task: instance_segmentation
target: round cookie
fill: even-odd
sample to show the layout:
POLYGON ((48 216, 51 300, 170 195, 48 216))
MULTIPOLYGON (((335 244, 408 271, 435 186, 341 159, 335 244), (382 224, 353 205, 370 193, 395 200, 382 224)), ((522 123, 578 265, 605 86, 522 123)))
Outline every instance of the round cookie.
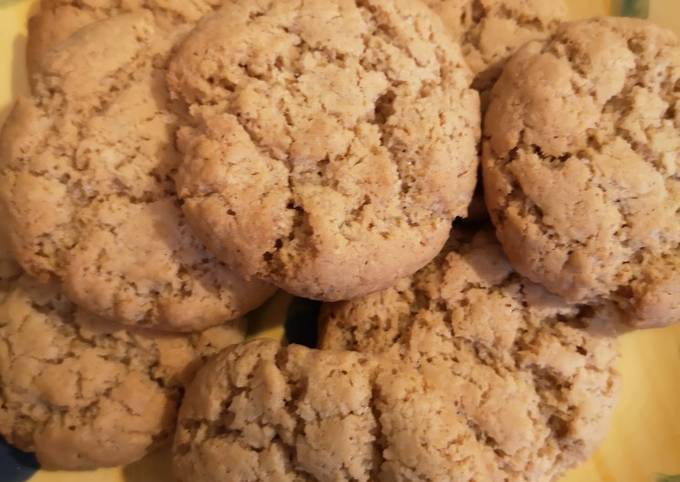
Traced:
POLYGON ((128 331, 76 309, 53 284, 44 285, 23 275, 10 289, 0 290, 0 433, 8 442, 22 450, 35 452, 42 467, 52 469, 86 469, 127 464, 135 461, 165 442, 174 431, 176 414, 183 389, 205 357, 243 339, 245 325, 242 319, 187 336, 163 334, 140 330, 128 331))
POLYGON ((38 73, 42 62, 49 52, 81 28, 101 20, 124 13, 138 12, 145 8, 153 13, 158 25, 162 28, 171 29, 178 25, 197 22, 200 18, 221 4, 222 0, 53 0, 41 0, 39 12, 30 18, 28 27, 27 56, 28 71, 31 76, 38 73))
POLYGON ((68 297, 88 311, 122 323, 180 331, 200 329, 239 317, 259 305, 272 294, 273 288, 260 282, 243 280, 208 252, 188 227, 172 182, 180 156, 174 146, 175 128, 182 114, 169 100, 165 86, 165 64, 168 53, 185 29, 168 32, 156 28, 150 13, 124 14, 83 28, 48 54, 32 97, 19 99, 0 135, 0 208, 16 259, 29 274, 44 280, 55 276, 63 282, 68 297))
POLYGON ((208 363, 189 387, 181 409, 173 451, 175 475, 182 482, 210 482, 307 481, 312 482, 433 481, 502 480, 498 474, 484 464, 488 449, 475 438, 474 432, 446 401, 415 369, 393 362, 380 363, 376 359, 352 352, 321 352, 298 346, 281 347, 273 341, 255 341, 228 348, 208 363))
POLYGON ((481 231, 473 235, 467 232, 452 238, 449 245, 436 260, 410 278, 403 279, 392 288, 357 300, 324 306, 321 316, 321 348, 335 350, 356 350, 365 354, 379 354, 401 360, 417 368, 432 385, 445 392, 450 405, 485 447, 484 461, 506 481, 551 481, 585 459, 593 452, 605 433, 618 391, 619 378, 614 366, 618 355, 613 337, 595 333, 594 313, 586 307, 571 306, 513 272, 496 241, 490 233, 481 231), (592 332, 583 328, 592 323, 592 332))
POLYGON ((444 245, 453 218, 466 215, 476 178, 479 105, 477 93, 468 88, 471 78, 457 46, 446 36, 437 18, 420 2, 409 0, 352 2, 335 0, 257 2, 238 0, 202 20, 171 61, 168 77, 170 90, 190 106, 193 122, 179 131, 179 145, 185 157, 176 181, 187 217, 210 250, 244 276, 264 279, 296 295, 323 300, 340 300, 381 289, 428 263, 444 245))
POLYGON ((447 30, 454 40, 460 43, 466 60, 476 77, 473 87, 483 92, 488 91, 497 79, 507 58, 528 41, 545 38, 555 31, 561 22, 566 20, 567 10, 564 0, 425 0, 426 4, 439 14, 447 30))
POLYGON ((512 58, 494 89, 486 118, 483 166, 486 201, 499 238, 513 266, 523 274, 572 302, 595 304, 611 303, 619 309, 618 317, 632 328, 662 326, 680 321, 680 107, 680 43, 674 33, 639 19, 600 18, 566 24, 548 41, 530 43, 512 58))

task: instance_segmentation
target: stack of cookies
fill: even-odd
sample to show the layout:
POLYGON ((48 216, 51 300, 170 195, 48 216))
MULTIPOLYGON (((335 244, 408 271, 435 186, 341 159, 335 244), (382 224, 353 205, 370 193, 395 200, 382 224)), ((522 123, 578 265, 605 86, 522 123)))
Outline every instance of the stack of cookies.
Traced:
POLYGON ((674 34, 642 20, 601 17, 567 24, 561 2, 501 0, 81 0, 43 0, 41 12, 31 20, 28 54, 32 96, 19 99, 0 136, 0 434, 22 450, 33 451, 47 468, 82 469, 130 464, 174 437, 173 463, 177 479, 184 482, 259 481, 551 481, 588 457, 603 437, 617 396, 617 333, 680 322, 680 42, 674 34), (319 350, 258 339, 243 343, 247 313, 264 303, 277 289, 322 302, 319 350))

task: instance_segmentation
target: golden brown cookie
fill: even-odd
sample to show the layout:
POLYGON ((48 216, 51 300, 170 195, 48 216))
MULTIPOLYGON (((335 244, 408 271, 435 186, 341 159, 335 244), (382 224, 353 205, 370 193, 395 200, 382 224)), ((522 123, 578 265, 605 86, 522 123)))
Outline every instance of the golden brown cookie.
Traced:
POLYGON ((207 356, 243 339, 245 324, 240 320, 186 336, 163 334, 139 330, 129 331, 76 309, 54 284, 43 285, 24 275, 9 289, 0 291, 0 425, 0 433, 8 442, 25 451, 35 452, 41 465, 53 469, 86 469, 127 464, 135 461, 165 442, 174 431, 176 413, 184 385, 207 356))
MULTIPOLYGON (((542 288, 515 274, 490 231, 481 231, 475 234, 464 233, 451 239, 449 245, 436 260, 410 278, 403 279, 392 288, 352 301, 325 306, 322 311, 321 348, 326 349, 356 350, 364 354, 378 354, 401 360, 417 368, 429 383, 445 392, 449 405, 485 448, 484 462, 505 481, 551 481, 589 456, 604 436, 617 394, 618 375, 614 367, 617 356, 616 343, 612 337, 584 329, 587 323, 595 324, 593 309, 568 305, 542 288)), ((477 477, 461 480, 493 480, 477 477)))
POLYGON ((439 14, 450 35, 461 44, 465 58, 476 77, 474 87, 484 93, 490 89, 502 71, 502 66, 511 54, 528 41, 545 38, 555 31, 561 22, 567 19, 567 10, 564 0, 424 0, 432 9, 439 14))
POLYGON ((201 22, 172 59, 168 78, 171 91, 190 106, 193 122, 179 131, 179 145, 185 157, 176 182, 188 219, 212 252, 244 276, 264 279, 294 294, 315 299, 340 300, 381 289, 422 267, 441 249, 454 218, 466 215, 476 177, 479 106, 476 92, 468 88, 471 78, 457 46, 446 36, 439 21, 422 3, 412 0, 347 2, 343 0, 318 0, 307 2, 289 0, 256 2, 241 0, 232 2, 201 22))
POLYGON ((27 64, 31 75, 39 73, 41 63, 51 49, 58 48, 60 43, 82 28, 98 21, 124 13, 137 12, 144 10, 152 12, 159 27, 170 29, 182 24, 197 22, 201 17, 221 4, 223 0, 41 0, 39 12, 30 19, 28 28, 29 32, 27 46, 27 64))
POLYGON ((642 20, 617 18, 600 18, 565 24, 548 42, 531 42, 512 58, 494 89, 486 119, 483 170, 487 204, 498 235, 513 266, 524 275, 571 301, 594 304, 611 303, 619 307, 620 317, 631 327, 663 326, 680 321, 680 89, 680 42, 675 34, 642 20))
POLYGON ((42 279, 59 278, 71 300, 94 314, 127 324, 181 331, 200 329, 239 317, 260 304, 272 294, 273 288, 257 281, 246 282, 211 255, 189 229, 177 198, 173 179, 179 159, 174 144, 175 128, 182 113, 169 101, 165 85, 166 57, 185 28, 170 32, 157 29, 150 14, 124 14, 81 29, 46 57, 33 97, 20 99, 0 134, 0 208, 14 254, 27 273, 42 279))
POLYGON ((428 481, 501 481, 500 475, 484 463, 491 454, 484 443, 476 439, 474 430, 459 417, 455 408, 415 369, 392 361, 380 362, 374 358, 351 352, 321 352, 298 346, 281 347, 273 341, 255 341, 228 348, 208 363, 189 387, 181 409, 173 452, 175 473, 180 482, 221 482, 300 481, 317 482, 428 481))

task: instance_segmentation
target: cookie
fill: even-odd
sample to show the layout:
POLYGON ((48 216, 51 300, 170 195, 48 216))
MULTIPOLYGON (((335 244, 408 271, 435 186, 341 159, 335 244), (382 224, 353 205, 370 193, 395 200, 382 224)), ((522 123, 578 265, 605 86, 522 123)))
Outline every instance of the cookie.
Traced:
POLYGON ((484 93, 491 88, 498 77, 507 58, 528 41, 545 38, 555 31, 561 22, 566 20, 567 10, 564 0, 424 0, 440 16, 447 30, 454 40, 461 44, 465 58, 476 77, 473 86, 484 93))
POLYGON ((201 17, 220 5, 221 0, 46 0, 41 0, 40 11, 28 20, 27 63, 30 76, 39 72, 41 63, 51 49, 56 48, 71 35, 82 28, 98 21, 124 13, 137 12, 145 9, 153 13, 158 25, 162 28, 172 29, 179 25, 197 22, 201 17))
POLYGON ((621 320, 633 328, 668 325, 680 321, 680 99, 680 42, 675 34, 641 19, 599 18, 566 24, 547 42, 531 42, 511 59, 493 91, 485 126, 483 170, 486 200, 499 237, 512 264, 522 274, 573 302, 616 305, 621 320))
MULTIPOLYGON (((429 383, 446 393, 448 403, 485 449, 482 456, 486 464, 504 481, 551 481, 589 456, 604 436, 617 395, 619 380, 614 364, 618 357, 615 341, 602 328, 599 334, 595 313, 587 307, 571 306, 513 272, 492 234, 483 230, 476 233, 463 232, 451 239, 449 245, 436 260, 410 278, 403 279, 390 289, 348 302, 324 305, 321 316, 321 348, 329 350, 350 350, 397 359, 417 368, 429 383)), ((466 478, 461 480, 492 480, 482 477, 466 478)))
POLYGON ((151 14, 124 14, 81 29, 53 51, 45 61, 33 96, 19 99, 0 135, 0 207, 4 212, 10 244, 18 261, 28 273, 41 279, 57 278, 63 282, 67 295, 79 306, 100 316, 127 324, 181 331, 200 329, 239 317, 259 305, 273 293, 273 288, 258 281, 247 282, 212 256, 190 230, 177 197, 173 177, 180 158, 174 144, 175 129, 182 114, 168 98, 164 80, 167 55, 184 30, 171 33, 156 28, 151 14))
POLYGON ((174 431, 176 414, 183 387, 206 357, 244 338, 244 322, 240 320, 186 336, 163 334, 140 330, 128 331, 90 315, 71 304, 54 284, 43 285, 24 275, 10 288, 0 293, 0 433, 8 442, 25 451, 35 452, 41 465, 50 469, 86 469, 127 464, 135 461, 165 442, 174 431))
POLYGON ((445 242, 452 219, 466 214, 477 175, 478 95, 468 87, 471 78, 457 46, 447 38, 438 19, 423 5, 413 0, 350 2, 339 0, 255 2, 240 0, 229 3, 215 15, 206 17, 181 46, 170 64, 168 79, 171 92, 190 106, 193 120, 179 131, 179 146, 184 155, 176 183, 187 217, 210 250, 245 277, 263 279, 297 295, 322 300, 340 300, 384 288, 400 277, 412 273, 433 258, 445 242))
POLYGON ((320 352, 299 346, 281 347, 273 341, 255 341, 229 348, 210 361, 189 387, 181 409, 173 452, 175 474, 181 482, 203 482, 312 481, 325 482, 502 480, 484 464, 488 449, 476 439, 473 431, 444 398, 416 369, 393 362, 380 363, 372 357, 350 352, 320 352))

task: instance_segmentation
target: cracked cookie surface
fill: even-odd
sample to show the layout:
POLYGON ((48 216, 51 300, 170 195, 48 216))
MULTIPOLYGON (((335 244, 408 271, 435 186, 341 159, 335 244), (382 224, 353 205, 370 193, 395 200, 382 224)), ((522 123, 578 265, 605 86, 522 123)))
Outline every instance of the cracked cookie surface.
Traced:
POLYGON ((454 40, 460 43, 466 60, 476 77, 473 86, 484 93, 491 88, 501 72, 503 64, 518 48, 529 41, 548 37, 567 18, 567 9, 564 0, 423 0, 441 17, 445 27, 454 40))
POLYGON ((185 336, 158 333, 140 329, 130 331, 90 315, 71 304, 54 284, 45 285, 25 276, 0 291, 0 433, 8 442, 22 450, 35 452, 42 467, 54 469, 86 469, 127 464, 135 461, 168 440, 174 431, 176 414, 183 389, 206 357, 244 338, 245 324, 242 319, 185 336))
POLYGON ((98 21, 121 14, 147 10, 153 13, 158 27, 170 30, 182 24, 195 23, 204 15, 212 11, 221 4, 223 0, 41 0, 40 11, 30 19, 28 27, 27 56, 28 70, 31 75, 39 73, 41 64, 48 55, 49 51, 58 47, 60 43, 82 28, 98 21))
POLYGON ((32 275, 44 279, 55 277, 63 282, 68 297, 88 311, 122 323, 180 331, 199 329, 241 316, 268 299, 274 288, 259 282, 246 282, 211 255, 189 229, 177 198, 173 178, 180 157, 174 146, 175 128, 182 113, 169 101, 165 84, 165 63, 170 49, 185 31, 184 27, 171 32, 157 29, 150 14, 124 14, 83 28, 49 54, 37 79, 33 97, 20 98, 0 134, 0 205, 13 252, 24 269, 32 275))
POLYGON ((486 119, 483 164, 486 199, 498 235, 513 266, 524 275, 571 301, 594 304, 611 303, 619 308, 619 318, 632 327, 662 326, 680 321, 680 110, 680 44, 675 34, 640 19, 602 18, 565 24, 549 41, 530 43, 512 58, 494 89, 486 119))
POLYGON ((550 481, 587 458, 604 436, 618 391, 619 378, 614 366, 618 357, 615 340, 604 331, 596 333, 589 308, 570 306, 540 287, 514 273, 491 232, 482 230, 476 233, 464 232, 452 237, 447 247, 436 260, 410 278, 403 279, 390 289, 348 302, 324 305, 321 316, 321 348, 331 350, 355 350, 365 354, 378 354, 400 360, 417 368, 429 382, 444 392, 450 405, 485 449, 483 457, 495 476, 490 479, 479 477, 462 480, 550 481), (591 332, 581 328, 591 322, 591 332))
POLYGON ((400 277, 412 273, 433 258, 445 242, 453 218, 466 215, 476 178, 479 105, 477 93, 467 87, 472 79, 458 48, 444 32, 438 19, 421 3, 409 0, 386 1, 378 0, 290 0, 257 2, 233 1, 217 13, 204 19, 178 50, 171 63, 168 76, 171 92, 190 106, 193 122, 179 131, 179 144, 185 158, 176 181, 188 218, 210 250, 244 276, 264 279, 294 294, 316 299, 339 300, 384 288, 400 277))
POLYGON ((181 408, 173 452, 175 474, 182 482, 254 482, 263 481, 356 482, 409 480, 436 481, 499 480, 485 464, 483 454, 488 451, 440 393, 415 369, 389 360, 383 361, 357 353, 312 350, 299 346, 282 347, 271 341, 255 341, 228 348, 205 365, 189 388, 181 408))

